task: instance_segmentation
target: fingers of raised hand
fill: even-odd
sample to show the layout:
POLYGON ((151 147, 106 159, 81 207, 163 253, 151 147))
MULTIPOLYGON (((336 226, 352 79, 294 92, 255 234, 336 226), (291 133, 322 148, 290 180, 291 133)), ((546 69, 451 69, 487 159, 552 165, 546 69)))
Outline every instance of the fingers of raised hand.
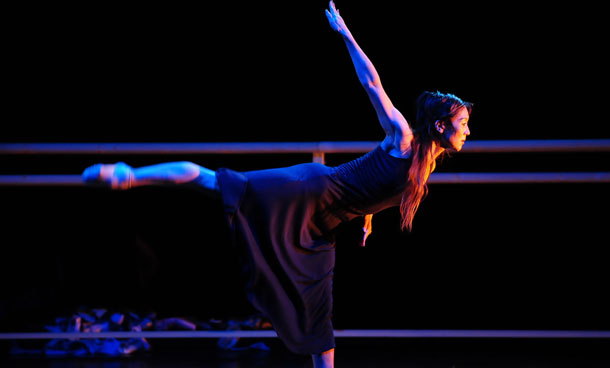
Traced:
POLYGON ((329 22, 329 23, 334 30, 337 31, 339 30, 336 17, 335 17, 327 10, 325 11, 326 15, 329 22))
POLYGON ((329 8, 333 10, 332 11, 336 12, 336 7, 333 0, 330 0, 329 3, 329 8))
POLYGON ((340 12, 339 11, 336 7, 333 1, 330 1, 329 7, 334 18, 336 18, 340 16, 340 12))

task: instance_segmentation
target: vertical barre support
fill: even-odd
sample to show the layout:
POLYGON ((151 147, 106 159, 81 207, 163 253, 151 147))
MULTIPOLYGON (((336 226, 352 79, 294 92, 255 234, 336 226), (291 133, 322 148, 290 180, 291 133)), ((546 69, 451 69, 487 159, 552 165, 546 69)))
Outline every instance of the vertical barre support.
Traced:
POLYGON ((313 153, 313 158, 312 162, 316 163, 325 164, 325 152, 315 151, 313 153))

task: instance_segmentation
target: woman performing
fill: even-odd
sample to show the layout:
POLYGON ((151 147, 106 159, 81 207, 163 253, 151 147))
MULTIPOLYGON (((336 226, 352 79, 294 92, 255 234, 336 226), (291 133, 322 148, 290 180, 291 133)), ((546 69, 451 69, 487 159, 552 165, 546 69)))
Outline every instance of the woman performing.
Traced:
POLYGON ((363 243, 370 232, 371 215, 392 206, 400 206, 402 228, 411 229, 414 215, 427 190, 426 183, 438 157, 447 150, 460 151, 469 133, 468 124, 471 105, 450 94, 425 92, 418 98, 416 120, 410 125, 393 105, 384 90, 375 68, 356 42, 332 1, 326 13, 330 26, 344 39, 358 77, 369 97, 385 132, 385 137, 379 146, 362 157, 336 167, 313 163, 302 164, 290 167, 246 172, 238 172, 223 168, 213 171, 189 162, 176 162, 138 168, 133 168, 123 163, 95 165, 84 170, 83 179, 88 184, 103 184, 117 190, 147 185, 194 185, 222 198, 226 217, 238 249, 246 255, 249 278, 247 293, 252 304, 269 318, 278 335, 289 349, 296 353, 313 355, 314 367, 333 367, 335 344, 331 319, 332 305, 332 282, 335 259, 334 231, 340 223, 365 216, 363 243))

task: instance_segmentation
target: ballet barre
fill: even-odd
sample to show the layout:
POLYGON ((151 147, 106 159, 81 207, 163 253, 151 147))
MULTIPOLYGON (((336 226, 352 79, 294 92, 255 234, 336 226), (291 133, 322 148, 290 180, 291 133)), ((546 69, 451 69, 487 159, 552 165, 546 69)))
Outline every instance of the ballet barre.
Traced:
MULTIPOLYGON (((610 172, 530 172, 490 173, 463 172, 459 173, 432 173, 428 182, 430 184, 532 184, 555 183, 610 183, 610 172)), ((28 187, 39 186, 70 186, 75 187, 80 186, 84 186, 80 175, 0 175, 0 186, 24 186, 28 187)))
MULTIPOLYGON (((210 154, 216 155, 237 154, 311 154, 314 162, 325 164, 325 154, 354 154, 368 152, 381 143, 377 141, 323 141, 321 142, 223 142, 183 143, 7 143, 0 143, 0 155, 177 155, 210 154)), ((544 183, 610 183, 610 172, 503 172, 499 173, 461 172, 459 173, 433 173, 429 180, 429 184, 521 184, 544 183)), ((490 140, 468 141, 460 154, 499 153, 507 153, 610 152, 610 139, 577 139, 573 140, 490 140)), ((0 186, 83 186, 80 175, 0 175, 0 186)))
MULTIPOLYGON (((0 143, 0 155, 93 155, 106 154, 139 155, 229 154, 284 154, 295 153, 320 155, 326 153, 364 153, 373 149, 381 142, 375 141, 326 141, 320 142, 215 142, 193 143, 67 143, 0 143)), ((505 152, 516 153, 557 152, 610 152, 610 139, 583 139, 579 140, 490 140, 468 141, 460 153, 501 153, 505 152)))
MULTIPOLYGON (((382 330, 335 330, 334 333, 336 338, 419 338, 459 338, 463 339, 474 338, 499 338, 522 339, 606 339, 610 338, 610 331, 584 330, 382 330)), ((172 339, 209 338, 213 339, 222 338, 277 338, 276 332, 272 330, 235 330, 231 331, 118 331, 91 333, 77 332, 38 332, 0 333, 0 340, 35 340, 58 339, 86 339, 115 338, 119 339, 140 338, 155 339, 153 338, 172 339)))

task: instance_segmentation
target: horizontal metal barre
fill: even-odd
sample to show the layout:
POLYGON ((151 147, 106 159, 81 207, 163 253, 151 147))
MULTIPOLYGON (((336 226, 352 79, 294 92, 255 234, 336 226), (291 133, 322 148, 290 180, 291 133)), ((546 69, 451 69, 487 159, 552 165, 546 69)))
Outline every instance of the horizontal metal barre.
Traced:
POLYGON ((432 173, 429 179, 429 184, 524 184, 547 183, 610 183, 610 172, 507 172, 505 173, 432 173))
POLYGON ((84 186, 81 175, 0 175, 0 186, 84 186))
POLYGON ((33 154, 60 154, 64 155, 77 154, 114 154, 141 155, 160 154, 164 155, 171 154, 261 154, 312 153, 316 152, 335 153, 358 153, 367 152, 375 148, 380 143, 373 141, 351 141, 349 142, 232 142, 174 143, 22 143, 0 144, 0 154, 26 155, 33 154))
MULTIPOLYGON (((334 330, 335 337, 340 338, 501 338, 524 339, 610 339, 610 331, 571 330, 334 330)), ((92 333, 74 332, 76 333, 64 332, 57 333, 45 332, 13 333, 0 333, 0 340, 28 340, 61 339, 134 338, 188 339, 193 338, 203 339, 210 338, 277 338, 276 332, 272 330, 260 330, 254 331, 242 330, 240 331, 156 331, 124 332, 120 331, 92 333)))
MULTIPOLYGON (((433 173, 429 179, 429 184, 517 184, 540 183, 610 183, 610 172, 513 172, 511 173, 433 173)), ((0 175, 0 186, 84 186, 80 175, 0 175)))
MULTIPOLYGON (((15 155, 48 155, 59 154, 63 155, 106 154, 139 155, 159 154, 163 155, 176 154, 264 154, 287 153, 361 153, 370 151, 378 145, 377 141, 325 141, 320 142, 225 142, 217 143, 213 142, 201 143, 0 143, 0 154, 15 155)), ((539 152, 610 152, 610 139, 584 139, 580 140, 490 140, 468 141, 461 152, 468 153, 539 152)))
POLYGON ((610 139, 584 139, 578 140, 493 140, 467 141, 461 152, 474 153, 525 153, 548 152, 610 152, 610 139))

